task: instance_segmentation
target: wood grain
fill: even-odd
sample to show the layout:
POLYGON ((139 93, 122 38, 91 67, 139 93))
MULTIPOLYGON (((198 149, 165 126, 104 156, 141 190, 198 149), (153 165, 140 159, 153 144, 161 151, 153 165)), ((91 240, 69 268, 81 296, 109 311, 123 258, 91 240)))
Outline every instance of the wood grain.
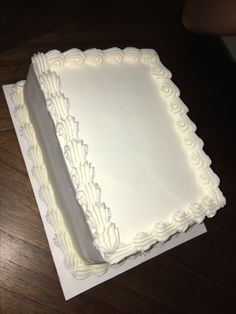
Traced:
POLYGON ((189 116, 198 126, 198 133, 205 143, 205 149, 212 159, 214 169, 221 179, 221 187, 227 199, 227 206, 212 219, 206 221, 208 233, 176 248, 74 298, 65 302, 63 296, 24 163, 2 91, 0 93, 0 171, 1 267, 0 285, 1 289, 1 313, 227 313, 235 313, 236 252, 236 223, 235 148, 235 118, 232 110, 235 105, 235 82, 236 68, 218 38, 191 34, 184 30, 180 24, 181 0, 169 10, 167 5, 159 6, 163 10, 143 10, 141 5, 136 10, 128 5, 128 16, 122 16, 121 7, 117 12, 114 5, 104 11, 93 12, 91 17, 75 18, 76 14, 71 14, 66 23, 55 26, 53 21, 49 22, 49 16, 42 18, 38 13, 38 20, 47 22, 49 32, 46 27, 43 35, 39 35, 35 22, 26 20, 25 33, 17 35, 18 19, 9 32, 13 38, 6 38, 0 52, 0 85, 9 84, 26 78, 31 55, 39 50, 45 52, 51 49, 65 50, 74 47, 85 49, 95 47, 99 48, 135 46, 139 48, 149 47, 157 50, 163 62, 173 72, 173 79, 181 91, 182 99, 190 109, 189 116), (27 32, 31 25, 33 30, 27 32), (112 12, 116 12, 112 20, 112 12))

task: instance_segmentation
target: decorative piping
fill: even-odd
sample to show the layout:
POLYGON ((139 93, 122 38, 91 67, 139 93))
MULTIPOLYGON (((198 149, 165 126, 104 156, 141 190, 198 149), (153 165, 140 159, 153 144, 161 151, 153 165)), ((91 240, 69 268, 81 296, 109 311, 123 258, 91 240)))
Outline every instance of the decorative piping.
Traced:
POLYGON ((62 251, 64 255, 64 261, 67 268, 76 279, 83 279, 92 274, 101 275, 105 273, 109 268, 109 264, 88 265, 79 257, 74 248, 68 231, 65 226, 62 214, 57 206, 53 190, 48 180, 47 171, 43 159, 41 149, 38 144, 34 129, 30 121, 27 108, 24 102, 23 90, 25 81, 19 81, 13 88, 11 95, 12 99, 16 106, 15 109, 15 115, 20 125, 20 130, 26 141, 28 146, 28 155, 32 163, 32 168, 31 170, 39 185, 39 195, 42 201, 46 204, 47 210, 46 216, 48 221, 52 226, 55 232, 54 242, 62 251))

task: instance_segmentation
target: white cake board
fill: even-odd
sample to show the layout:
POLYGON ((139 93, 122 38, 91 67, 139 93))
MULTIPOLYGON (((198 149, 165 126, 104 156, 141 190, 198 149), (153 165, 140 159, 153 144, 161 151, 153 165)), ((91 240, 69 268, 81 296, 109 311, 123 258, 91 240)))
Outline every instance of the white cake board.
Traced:
POLYGON ((103 275, 98 276, 94 275, 82 280, 75 280, 64 264, 62 251, 54 244, 54 231, 52 227, 48 222, 46 218, 47 208, 40 198, 38 192, 39 186, 36 180, 33 176, 31 172, 32 163, 27 154, 28 146, 26 142, 20 133, 20 128, 19 123, 15 117, 14 110, 14 105, 11 99, 10 94, 13 85, 4 85, 3 89, 9 109, 16 133, 24 159, 33 190, 47 237, 60 282, 66 300, 67 300, 89 289, 134 267, 158 255, 200 235, 207 231, 204 224, 195 225, 186 232, 184 233, 180 233, 165 243, 153 248, 151 251, 142 256, 138 256, 134 259, 129 259, 122 264, 110 269, 103 275))

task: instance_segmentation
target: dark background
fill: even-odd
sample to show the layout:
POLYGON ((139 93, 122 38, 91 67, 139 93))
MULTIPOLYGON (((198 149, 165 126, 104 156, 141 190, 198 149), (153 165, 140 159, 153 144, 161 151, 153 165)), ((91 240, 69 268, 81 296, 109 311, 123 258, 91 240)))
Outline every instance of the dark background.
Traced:
POLYGON ((1 14, 0 26, 1 42, 1 50, 5 49, 9 47, 13 47, 17 44, 36 35, 43 34, 67 25, 73 25, 76 29, 81 31, 80 38, 74 39, 75 43, 81 45, 81 41, 85 43, 89 40, 87 32, 82 32, 84 28, 94 33, 97 32, 96 40, 93 44, 100 45, 107 41, 107 36, 112 36, 114 41, 110 44, 115 44, 119 41, 125 39, 125 33, 130 30, 128 26, 133 27, 138 26, 134 40, 137 39, 141 28, 145 25, 155 24, 158 17, 159 27, 166 28, 168 22, 176 21, 181 13, 184 1, 173 1, 169 0, 165 1, 102 1, 96 1, 92 0, 88 1, 75 0, 61 1, 47 1, 43 0, 37 1, 32 1, 26 0, 11 2, 1 0, 0 14, 1 14), (122 24, 127 25, 122 28, 122 24))
POLYGON ((194 34, 187 31, 182 27, 181 20, 183 1, 115 1, 107 3, 100 1, 66 1, 62 4, 56 2, 23 0, 16 3, 5 1, 0 3, 0 85, 9 84, 26 78, 31 56, 38 51, 46 52, 52 49, 66 50, 75 47, 83 50, 94 47, 103 49, 115 46, 122 48, 129 46, 156 49, 162 61, 173 72, 173 79, 181 91, 181 97, 190 109, 189 116, 198 126, 197 134, 204 140, 205 150, 213 160, 212 168, 221 178, 221 188, 227 199, 227 206, 218 212, 214 219, 205 219, 208 233, 174 249, 78 296, 65 303, 25 167, 3 93, 0 92, 0 171, 1 270, 0 280, 1 296, 1 309, 3 313, 196 313, 235 313, 236 258, 235 253, 236 220, 235 207, 235 117, 233 110, 235 103, 235 65, 219 38, 211 36, 194 34))

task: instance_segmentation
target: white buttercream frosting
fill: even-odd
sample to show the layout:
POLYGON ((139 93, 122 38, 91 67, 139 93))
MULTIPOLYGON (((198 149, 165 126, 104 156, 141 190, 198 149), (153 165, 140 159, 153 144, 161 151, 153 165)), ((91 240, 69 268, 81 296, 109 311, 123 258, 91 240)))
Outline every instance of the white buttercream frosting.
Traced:
MULTIPOLYGON (((195 133, 196 127, 187 116, 188 109, 179 98, 180 92, 170 79, 171 73, 164 67, 155 51, 150 49, 127 48, 123 50, 115 48, 105 50, 91 49, 83 52, 78 49, 72 49, 62 53, 56 50, 51 51, 46 54, 39 53, 32 58, 35 72, 46 100, 48 110, 54 122, 56 132, 76 193, 77 199, 84 211, 87 222, 94 238, 94 244, 108 263, 116 263, 128 256, 139 251, 145 251, 158 241, 165 241, 174 233, 184 231, 192 224, 202 222, 205 217, 212 217, 220 207, 224 206, 225 200, 218 187, 219 180, 210 167, 210 158, 202 151, 203 143, 195 133), (173 190, 171 185, 164 189, 165 183, 170 180, 168 167, 155 175, 158 166, 158 148, 163 147, 166 151, 170 151, 160 134, 162 127, 173 137, 172 142, 165 141, 178 146, 175 159, 180 162, 175 181, 181 180, 183 191, 179 189, 173 190), (147 173, 129 163, 130 169, 120 168, 116 171, 115 164, 111 165, 114 177, 102 171, 109 166, 110 158, 114 161, 117 155, 135 156, 132 149, 123 145, 122 137, 134 138, 136 147, 144 147, 139 153, 145 160, 146 169, 151 169, 147 173), (137 95, 136 102, 125 105, 125 97, 120 99, 120 107, 111 115, 106 100, 99 102, 100 93, 104 93, 112 106, 118 105, 111 93, 120 86, 120 91, 126 90, 127 102, 130 98, 129 88, 136 88, 137 95), (92 129, 95 118, 105 124, 100 144, 98 131, 98 137, 94 136, 96 129, 92 129), (161 146, 156 146, 155 142, 146 143, 146 138, 138 130, 139 124, 144 130, 153 131, 150 138, 159 140, 161 146), (105 140, 107 134, 118 141, 112 148, 113 152, 103 145, 111 142, 105 140), (134 185, 139 186, 138 195, 133 202, 128 198, 135 195, 132 189, 134 185), (152 192, 149 196, 147 184, 151 179, 150 192, 154 185, 157 191, 157 198, 152 192), (131 234, 128 229, 133 229, 132 220, 137 220, 138 231, 131 234), (142 106, 148 106, 143 109, 138 100, 150 93, 153 103, 148 96, 142 106), (88 142, 82 137, 90 127, 93 137, 88 136, 88 142), (130 129, 125 129, 126 116, 131 117, 130 129), (79 97, 75 90, 77 80, 82 84, 76 87, 81 89, 79 97), (117 125, 119 133, 113 134, 112 124, 117 125), (136 138, 128 135, 133 129, 137 131, 136 138), (111 76, 116 85, 106 84, 111 76), (158 113, 156 126, 151 117, 158 113), (119 112, 119 108, 127 109, 124 116, 119 112), (158 112, 155 106, 156 98, 160 103, 158 112), (93 147, 100 145, 100 150, 94 153, 93 147), (143 180, 139 181, 138 171, 143 174, 143 180), (181 169, 183 170, 185 179, 180 178, 181 169), (91 98, 87 103, 83 103, 87 96, 91 98), (152 130, 148 126, 144 128, 145 123, 150 123, 152 130), (149 112, 150 121, 144 119, 149 112), (122 152, 115 150, 123 146, 122 152), (128 87, 123 85, 122 76, 128 87), (135 215, 135 207, 140 218, 135 215), (83 92, 87 85, 87 94, 83 92), (168 200, 167 194, 171 200, 167 206, 168 200), (158 195, 163 195, 159 202, 158 195), (109 135, 109 124, 112 127, 109 135), (141 202, 147 198, 146 204, 141 202), (143 230, 138 223, 143 224, 143 230), (104 150, 99 158, 100 151, 104 150), (114 175, 120 178, 115 180, 114 175), (101 90, 95 88, 99 85, 101 90), (128 210, 133 206, 133 211, 128 210), (165 217, 165 205, 167 213, 165 217), (159 211, 161 215, 155 215, 159 211), (181 192, 181 196, 176 195, 181 192)), ((49 219, 56 231, 58 244, 65 253, 68 267, 78 274, 85 266, 73 251, 68 231, 62 228, 64 220, 56 207, 52 189, 46 181, 46 171, 38 151, 31 148, 30 153, 35 161, 34 171, 41 186, 40 194, 49 206, 49 219)), ((33 135, 32 127, 27 121, 27 127, 23 128, 26 137, 33 135)), ((90 267, 95 272, 104 271, 106 265, 90 267)), ((25 117, 25 107, 17 110, 19 116, 25 117)), ((13 93, 17 104, 22 104, 18 98, 20 93, 13 93)), ((170 163, 175 157, 165 156, 170 163)), ((125 159, 121 156, 121 165, 125 159)), ((16 86, 16 90, 23 87, 16 86)))

